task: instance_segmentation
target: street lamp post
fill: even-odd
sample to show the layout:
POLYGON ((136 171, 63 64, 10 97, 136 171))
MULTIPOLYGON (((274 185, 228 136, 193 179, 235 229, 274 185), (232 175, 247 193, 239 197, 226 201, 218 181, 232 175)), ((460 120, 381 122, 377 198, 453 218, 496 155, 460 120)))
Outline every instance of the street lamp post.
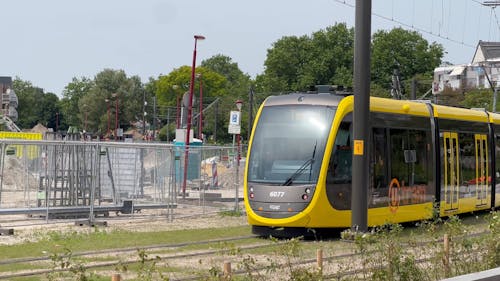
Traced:
POLYGON ((182 195, 185 199, 186 182, 187 178, 187 172, 188 162, 190 133, 191 127, 193 95, 195 74, 197 40, 204 40, 206 37, 199 35, 194 35, 195 42, 194 44, 193 57, 191 73, 191 78, 189 92, 189 98, 187 118, 187 126, 185 142, 185 152, 184 173, 183 178, 182 195))
MULTIPOLYGON (((241 135, 240 131, 236 136, 237 142, 237 154, 236 169, 235 198, 235 211, 238 212, 239 210, 239 174, 240 158, 240 153, 241 149, 240 148, 240 133, 241 135)), ((239 119, 238 121, 241 125, 241 110, 243 102, 241 100, 237 100, 236 102, 236 106, 238 110, 239 114, 239 119)))
MULTIPOLYGON (((239 167, 240 159, 240 133, 238 133, 237 136, 237 167, 239 167)), ((241 100, 237 100, 236 103, 237 108, 240 113, 240 121, 241 119, 241 110, 243 102, 241 100)))
POLYGON ((202 80, 202 74, 200 73, 201 74, 197 74, 197 76, 199 79, 199 106, 198 131, 198 135, 199 139, 203 141, 202 127, 203 125, 203 99, 202 80))

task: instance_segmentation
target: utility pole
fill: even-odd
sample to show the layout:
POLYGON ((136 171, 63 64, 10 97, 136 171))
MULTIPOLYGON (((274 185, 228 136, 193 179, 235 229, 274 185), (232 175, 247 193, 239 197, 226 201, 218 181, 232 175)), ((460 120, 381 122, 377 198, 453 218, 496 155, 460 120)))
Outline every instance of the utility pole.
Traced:
POLYGON ((354 91, 353 134, 354 144, 352 166, 352 196, 351 200, 352 216, 351 226, 353 231, 366 232, 367 228, 368 199, 369 159, 368 155, 369 143, 369 123, 370 81, 370 60, 371 16, 371 0, 356 0, 355 13, 355 32, 354 65, 354 91))

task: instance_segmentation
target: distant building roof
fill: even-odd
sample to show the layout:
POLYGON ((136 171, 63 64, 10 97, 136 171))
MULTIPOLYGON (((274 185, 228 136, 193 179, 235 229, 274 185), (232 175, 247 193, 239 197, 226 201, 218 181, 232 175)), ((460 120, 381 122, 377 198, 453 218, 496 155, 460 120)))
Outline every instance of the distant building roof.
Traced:
POLYGON ((0 84, 2 84, 6 86, 7 88, 12 86, 12 78, 8 76, 0 76, 0 84))
POLYGON ((472 64, 475 64, 488 61, 494 61, 499 59, 500 57, 500 42, 489 42, 479 40, 475 53, 472 60, 472 64))

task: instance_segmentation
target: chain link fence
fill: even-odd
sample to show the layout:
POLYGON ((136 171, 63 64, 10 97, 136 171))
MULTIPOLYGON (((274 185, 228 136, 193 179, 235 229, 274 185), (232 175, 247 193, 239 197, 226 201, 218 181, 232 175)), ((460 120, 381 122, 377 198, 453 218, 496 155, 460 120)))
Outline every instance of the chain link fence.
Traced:
POLYGON ((133 214, 153 210, 171 220, 174 216, 193 215, 216 211, 241 209, 244 158, 237 162, 236 147, 227 147, 190 145, 186 151, 184 145, 149 143, 61 141, 34 141, 9 139, 0 142, 0 222, 3 215, 22 214, 42 217, 48 220, 63 218, 88 218, 92 220, 97 216, 107 217, 114 214, 133 214))

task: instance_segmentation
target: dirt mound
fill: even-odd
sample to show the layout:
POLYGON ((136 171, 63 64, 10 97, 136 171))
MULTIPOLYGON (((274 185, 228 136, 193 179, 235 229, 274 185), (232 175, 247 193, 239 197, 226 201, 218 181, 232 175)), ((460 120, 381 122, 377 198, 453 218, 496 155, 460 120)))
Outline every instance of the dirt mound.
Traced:
POLYGON ((2 184, 4 189, 9 190, 23 190, 25 186, 26 182, 24 180, 20 182, 20 179, 26 179, 29 184, 29 189, 36 189, 37 185, 36 180, 34 176, 30 174, 26 175, 26 170, 20 159, 14 156, 6 156, 5 159, 3 175, 3 180, 2 184))
POLYGON ((30 131, 30 132, 39 133, 46 133, 48 131, 47 127, 43 126, 43 125, 39 123, 33 127, 30 131))

